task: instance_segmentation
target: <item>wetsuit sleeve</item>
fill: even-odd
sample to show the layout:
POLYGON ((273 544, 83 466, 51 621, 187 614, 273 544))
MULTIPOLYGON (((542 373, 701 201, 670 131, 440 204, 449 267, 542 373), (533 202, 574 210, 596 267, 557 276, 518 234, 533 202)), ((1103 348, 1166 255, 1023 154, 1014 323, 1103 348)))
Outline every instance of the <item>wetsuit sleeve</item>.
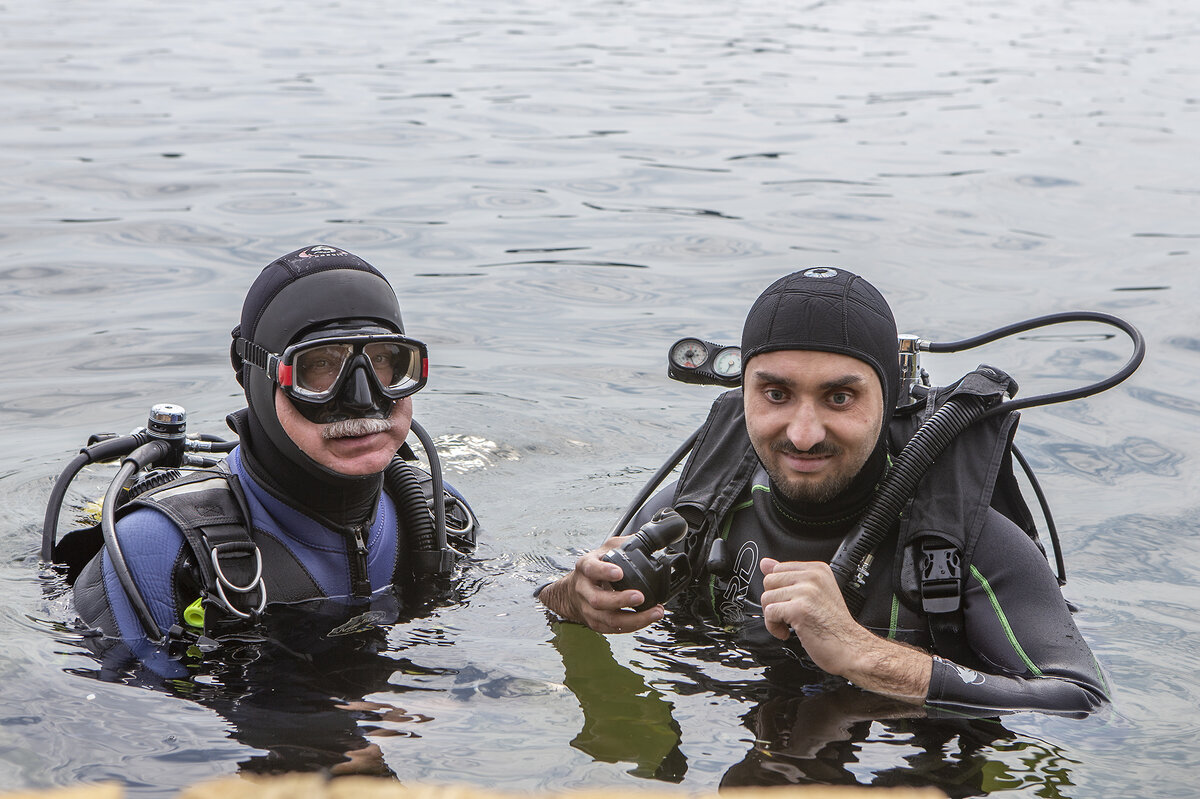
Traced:
MULTIPOLYGON (((176 607, 174 584, 176 569, 185 541, 181 531, 163 514, 150 508, 141 508, 120 519, 116 527, 117 536, 130 571, 156 623, 164 633, 180 620, 179 611, 176 607)), ((99 553, 81 576, 75 590, 75 607, 85 624, 109 636, 129 639, 147 638, 131 602, 123 588, 106 547, 99 553)))
POLYGON ((1054 576, 1036 544, 1006 519, 992 510, 966 576, 963 600, 967 643, 983 667, 969 668, 935 656, 927 701, 931 706, 952 709, 1036 710, 1083 715, 1096 710, 1108 702, 1107 688, 1095 658, 1076 626, 1054 576))

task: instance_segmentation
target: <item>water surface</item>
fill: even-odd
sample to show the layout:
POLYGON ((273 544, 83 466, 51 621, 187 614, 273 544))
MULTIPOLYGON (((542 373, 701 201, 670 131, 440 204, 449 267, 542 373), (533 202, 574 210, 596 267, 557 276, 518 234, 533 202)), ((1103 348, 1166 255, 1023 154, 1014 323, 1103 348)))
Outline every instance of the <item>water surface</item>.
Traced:
MULTIPOLYGON (((586 787, 710 789, 722 784, 809 781, 939 785, 953 795, 1190 796, 1200 748, 1194 638, 1197 632, 1197 397, 1196 242, 1200 235, 1200 73, 1194 57, 1200 12, 1179 0, 984 3, 706 2, 300 3, 257 8, 221 0, 194 7, 122 0, 104 5, 16 0, 0 8, 0 260, 0 348, 6 359, 0 430, 9 455, 0 469, 1 676, 0 785, 19 790, 116 779, 133 795, 168 796, 180 785, 258 767, 271 757, 312 765, 348 742, 372 741, 403 782, 462 782, 518 791, 586 787), (761 697, 754 667, 716 654, 667 626, 611 640, 549 625, 529 591, 602 537, 632 493, 703 416, 715 391, 669 382, 663 355, 683 334, 734 342, 749 302, 777 275, 811 264, 839 264, 867 276, 891 299, 901 329, 938 341, 961 338, 1036 314, 1083 307, 1123 315, 1145 332, 1151 355, 1134 379, 1103 396, 1025 414, 1020 442, 1054 500, 1080 625, 1113 684, 1114 712, 1082 721, 1026 714, 953 728, 913 724, 854 691, 802 706, 761 697), (435 367, 416 414, 443 443, 454 483, 470 496, 488 528, 470 602, 394 629, 387 662, 352 663, 342 683, 312 686, 298 673, 282 706, 239 715, 220 704, 221 685, 170 691, 96 680, 62 596, 44 594, 36 563, 41 517, 53 477, 92 432, 132 430, 156 401, 185 405, 192 430, 219 433, 240 395, 227 361, 228 336, 249 281, 273 257, 315 241, 345 247, 378 265, 397 286, 409 331, 429 343, 435 367)), ((926 361, 941 383, 985 359, 1014 373, 1026 394, 1096 379, 1119 365, 1129 348, 1087 327, 926 361)), ((82 478, 75 502, 104 486, 99 469, 82 478)))

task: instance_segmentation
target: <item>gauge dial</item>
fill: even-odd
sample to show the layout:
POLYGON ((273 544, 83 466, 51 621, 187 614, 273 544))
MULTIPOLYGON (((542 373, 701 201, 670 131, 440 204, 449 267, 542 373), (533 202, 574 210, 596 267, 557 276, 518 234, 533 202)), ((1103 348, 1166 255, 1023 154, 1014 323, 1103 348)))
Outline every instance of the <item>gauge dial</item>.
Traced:
POLYGON ((741 372, 741 357, 740 348, 736 347, 726 347, 718 352, 714 358, 712 368, 715 373, 722 377, 731 377, 741 372))
POLYGON ((696 368, 702 366, 708 359, 708 349, 704 343, 697 339, 683 339, 673 346, 671 352, 671 362, 677 366, 685 368, 696 368))

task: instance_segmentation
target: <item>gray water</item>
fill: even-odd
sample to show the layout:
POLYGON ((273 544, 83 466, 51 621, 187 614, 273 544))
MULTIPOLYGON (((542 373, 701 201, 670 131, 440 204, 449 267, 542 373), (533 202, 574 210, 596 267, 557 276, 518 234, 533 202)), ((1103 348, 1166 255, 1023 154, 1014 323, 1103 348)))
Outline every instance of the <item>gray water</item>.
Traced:
MULTIPOLYGON (((1180 0, 764 3, 757 0, 254 4, 14 0, 0 5, 0 345, 6 364, 0 397, 0 582, 0 788, 20 790, 115 779, 134 796, 170 796, 181 785, 250 769, 269 753, 323 751, 347 731, 379 745, 384 762, 405 783, 467 783, 514 791, 598 787, 706 790, 744 780, 939 784, 950 792, 1034 796, 1192 796, 1200 752, 1196 648, 1200 545, 1195 537, 1199 343, 1195 252, 1200 234, 1200 8, 1180 0), (1113 712, 1081 721, 1019 713, 991 733, 936 741, 867 707, 809 705, 789 718, 791 751, 767 756, 755 740, 782 747, 752 695, 758 673, 740 662, 719 662, 664 628, 610 639, 550 627, 529 592, 603 537, 630 496, 704 415, 715 390, 672 383, 664 373, 666 347, 684 334, 735 342, 748 303, 774 277, 810 264, 838 264, 868 276, 891 299, 901 329, 934 340, 955 340, 1041 313, 1084 307, 1122 315, 1143 330, 1150 354, 1132 380, 1098 397, 1025 413, 1020 440, 1050 494, 1064 541, 1077 620, 1112 682, 1113 712), (243 292, 271 258, 316 241, 342 246, 377 264, 397 286, 409 331, 429 343, 434 367, 416 414, 442 445, 451 480, 472 499, 488 530, 470 601, 392 631, 394 664, 337 696, 376 705, 223 714, 219 685, 164 690, 101 680, 72 628, 69 602, 38 571, 39 534, 50 483, 91 432, 132 430, 156 401, 185 405, 193 432, 226 433, 223 416, 241 405, 226 353, 243 292)), ((940 383, 985 360, 1013 372, 1026 395, 1101 378, 1121 364, 1129 344, 1079 325, 925 362, 940 383)), ((81 478, 74 505, 103 489, 101 467, 81 478)))

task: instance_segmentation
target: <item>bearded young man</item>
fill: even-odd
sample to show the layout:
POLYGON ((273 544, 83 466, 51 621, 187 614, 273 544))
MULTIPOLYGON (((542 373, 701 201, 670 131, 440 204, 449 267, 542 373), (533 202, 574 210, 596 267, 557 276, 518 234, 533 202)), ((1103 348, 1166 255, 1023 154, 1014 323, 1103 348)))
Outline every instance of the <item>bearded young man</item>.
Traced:
MULTIPOLYGON (((822 267, 789 274, 763 292, 747 314, 742 339, 742 389, 718 398, 676 486, 659 491, 626 529, 628 535, 662 508, 693 509, 728 554, 728 564, 712 557, 693 579, 690 605, 737 632, 737 642, 772 671, 814 666, 866 690, 929 706, 1087 713, 1107 703, 1104 681, 1040 548, 1025 531, 991 507, 966 508, 982 519, 960 585, 960 624, 934 638, 929 609, 914 592, 921 555, 916 543, 901 545, 897 527, 877 550, 861 611, 850 613, 828 562, 868 507, 895 454, 888 436, 901 385, 896 324, 887 302, 869 282, 845 270, 822 267), (726 481, 741 458, 748 464, 744 482, 726 481)), ((579 559, 572 572, 538 591, 540 602, 563 618, 605 633, 636 631, 665 617, 662 604, 636 612, 645 599, 639 590, 614 591, 623 570, 600 558, 623 540, 617 537, 579 559)), ((705 553, 688 553, 692 564, 705 564, 705 553)))

